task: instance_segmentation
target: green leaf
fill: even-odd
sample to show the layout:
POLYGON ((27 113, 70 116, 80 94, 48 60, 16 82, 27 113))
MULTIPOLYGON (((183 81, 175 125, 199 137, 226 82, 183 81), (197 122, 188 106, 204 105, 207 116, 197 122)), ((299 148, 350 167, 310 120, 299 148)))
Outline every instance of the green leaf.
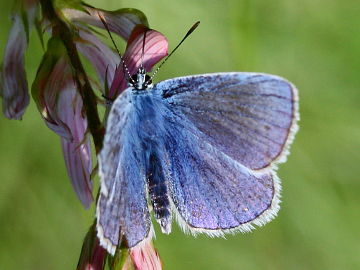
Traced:
POLYGON ((35 25, 36 31, 40 40, 41 44, 43 50, 45 51, 45 45, 43 36, 43 32, 41 27, 41 23, 39 19, 37 18, 35 18, 35 25))
MULTIPOLYGON (((129 252, 127 248, 123 247, 119 248, 118 247, 113 257, 109 256, 108 257, 108 262, 110 270, 122 270, 124 266, 124 265, 129 263, 129 252)), ((135 270, 132 264, 131 263, 131 268, 126 268, 129 269, 133 269, 135 270)))
POLYGON ((51 0, 53 1, 53 5, 56 11, 66 8, 77 9, 75 10, 85 11, 82 1, 78 0, 51 0))
POLYGON ((24 30, 25 30, 27 43, 29 43, 29 35, 30 31, 28 15, 26 11, 27 10, 21 9, 21 13, 20 11, 22 22, 23 22, 24 30))
MULTIPOLYGON (((67 57, 66 50, 62 42, 59 38, 53 37, 48 42, 47 46, 47 50, 44 55, 42 59, 39 67, 34 81, 32 85, 32 96, 37 106, 39 111, 43 114, 45 113, 44 108, 45 105, 42 96, 41 89, 42 91, 42 86, 47 80, 53 70, 54 67, 60 58, 67 57)), ((47 115, 42 115, 45 117, 47 115)))

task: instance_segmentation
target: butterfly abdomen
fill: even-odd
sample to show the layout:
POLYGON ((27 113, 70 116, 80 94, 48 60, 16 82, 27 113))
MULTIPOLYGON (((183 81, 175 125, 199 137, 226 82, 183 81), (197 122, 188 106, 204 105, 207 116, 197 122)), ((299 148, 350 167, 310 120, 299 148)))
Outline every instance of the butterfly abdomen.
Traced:
POLYGON ((164 172, 159 159, 156 152, 150 152, 148 157, 147 178, 149 196, 152 206, 155 217, 158 222, 161 226, 161 228, 164 233, 170 233, 171 229, 171 217, 170 204, 168 196, 168 192, 165 180, 164 172))

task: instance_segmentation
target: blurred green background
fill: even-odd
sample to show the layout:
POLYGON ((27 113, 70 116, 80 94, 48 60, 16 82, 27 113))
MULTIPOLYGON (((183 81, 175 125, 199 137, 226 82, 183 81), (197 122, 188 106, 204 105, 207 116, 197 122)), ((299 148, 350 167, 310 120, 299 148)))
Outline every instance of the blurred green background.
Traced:
MULTIPOLYGON (((280 166, 279 174, 282 180, 282 206, 278 216, 274 221, 250 234, 238 234, 222 239, 212 239, 205 236, 194 238, 184 234, 175 225, 172 235, 164 236, 158 230, 155 244, 162 258, 165 269, 348 269, 360 269, 360 105, 360 5, 358 0, 304 0, 300 1, 274 0, 171 1, 161 0, 152 1, 144 0, 133 1, 97 0, 88 3, 107 9, 115 9, 123 7, 137 7, 147 14, 151 27, 165 33, 172 49, 195 21, 200 20, 201 25, 158 74, 157 80, 190 74, 226 71, 255 71, 276 74, 291 80, 299 88, 301 117, 300 128, 287 163, 280 166)), ((85 233, 93 221, 94 209, 83 210, 73 191, 66 174, 58 137, 45 126, 32 100, 22 121, 10 121, 0 116, 0 269, 75 269, 85 233)), ((34 31, 26 59, 29 83, 33 80, 43 50, 34 31)), ((4 51, 10 25, 9 16, 12 1, 0 1, 0 52, 4 51)))

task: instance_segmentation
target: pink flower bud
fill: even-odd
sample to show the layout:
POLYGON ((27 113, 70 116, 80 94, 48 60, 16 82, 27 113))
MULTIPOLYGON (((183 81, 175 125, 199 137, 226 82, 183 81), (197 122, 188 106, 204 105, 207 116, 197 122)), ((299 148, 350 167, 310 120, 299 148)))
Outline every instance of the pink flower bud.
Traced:
POLYGON ((24 64, 24 54, 28 45, 29 30, 33 24, 36 11, 36 2, 27 0, 23 2, 18 12, 13 15, 12 19, 13 23, 10 31, 9 36, 5 50, 4 58, 0 74, 2 85, 0 85, 0 96, 2 96, 2 108, 5 116, 10 119, 20 119, 29 103, 28 85, 26 75, 24 64))
POLYGON ((62 146, 66 167, 74 189, 85 208, 88 208, 93 200, 92 193, 92 183, 90 177, 92 166, 90 143, 86 135, 87 125, 87 120, 83 112, 83 103, 81 98, 77 91, 68 57, 65 49, 62 43, 59 39, 53 38, 48 42, 48 47, 38 71, 36 78, 32 86, 32 95, 47 126, 55 132, 61 137, 62 146))
POLYGON ((90 178, 92 167, 91 151, 90 142, 86 135, 87 125, 87 121, 82 111, 83 105, 82 100, 75 87, 63 89, 59 94, 57 106, 60 108, 59 112, 59 118, 65 123, 66 123, 70 130, 72 135, 72 140, 61 137, 62 148, 68 175, 71 180, 74 189, 85 208, 89 207, 93 200, 92 191, 92 182, 90 178))
POLYGON ((107 24, 110 30, 126 40, 128 39, 131 33, 135 26, 140 24, 144 25, 148 25, 147 18, 140 10, 128 8, 121 9, 114 11, 108 11, 91 7, 84 5, 86 12, 81 11, 73 9, 65 9, 62 11, 65 17, 74 22, 86 23, 96 27, 105 28, 99 17, 99 15, 103 17, 107 24))
MULTIPOLYGON (((151 241, 147 241, 131 249, 130 250, 130 256, 136 270, 161 270, 162 266, 160 258, 158 254, 151 241)), ((123 270, 127 270, 126 268, 124 269, 123 267, 123 270)))
POLYGON ((99 243, 99 241, 96 236, 96 232, 94 230, 94 226, 92 226, 86 236, 84 240, 83 246, 82 249, 77 268, 77 270, 103 270, 105 265, 105 261, 107 254, 106 250, 101 247, 99 243))

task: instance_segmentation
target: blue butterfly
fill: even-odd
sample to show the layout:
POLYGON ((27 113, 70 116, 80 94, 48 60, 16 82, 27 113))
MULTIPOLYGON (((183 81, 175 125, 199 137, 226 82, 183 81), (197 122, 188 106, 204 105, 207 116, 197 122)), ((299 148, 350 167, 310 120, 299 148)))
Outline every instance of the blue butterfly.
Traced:
MULTIPOLYGON (((110 254, 114 254, 118 245, 123 242, 130 248, 150 240, 154 234, 150 216, 151 209, 164 234, 171 233, 172 218, 175 217, 183 230, 193 234, 205 233, 211 236, 221 236, 227 233, 251 231, 255 225, 262 226, 274 218, 279 210, 280 194, 280 181, 275 172, 277 164, 285 161, 289 147, 297 130, 298 112, 298 97, 296 88, 289 82, 282 78, 269 74, 236 72, 207 74, 181 77, 163 81, 153 86, 151 81, 156 72, 150 78, 142 65, 136 74, 129 78, 129 87, 116 98, 109 113, 103 147, 98 157, 101 185, 96 212, 98 237, 101 244, 110 254)), ((199 24, 198 21, 159 67, 161 67, 171 55, 199 24)), ((143 42, 143 54, 146 35, 145 30, 143 42)), ((102 20, 105 27, 111 37, 105 21, 102 20)))
POLYGON ((163 233, 170 233, 173 215, 184 230, 194 234, 203 233, 213 236, 217 236, 238 231, 247 232, 253 229, 255 225, 264 225, 275 217, 279 209, 280 181, 275 172, 277 164, 285 161, 289 147, 297 130, 298 110, 298 98, 296 88, 289 82, 282 78, 268 74, 235 72, 207 74, 182 77, 166 80, 151 86, 143 69, 139 69, 132 87, 126 89, 114 102, 108 118, 103 148, 99 155, 99 172, 101 179, 101 190, 96 212, 98 236, 101 244, 113 255, 120 240, 125 242, 130 248, 153 237, 153 229, 150 217, 150 207, 163 233))

